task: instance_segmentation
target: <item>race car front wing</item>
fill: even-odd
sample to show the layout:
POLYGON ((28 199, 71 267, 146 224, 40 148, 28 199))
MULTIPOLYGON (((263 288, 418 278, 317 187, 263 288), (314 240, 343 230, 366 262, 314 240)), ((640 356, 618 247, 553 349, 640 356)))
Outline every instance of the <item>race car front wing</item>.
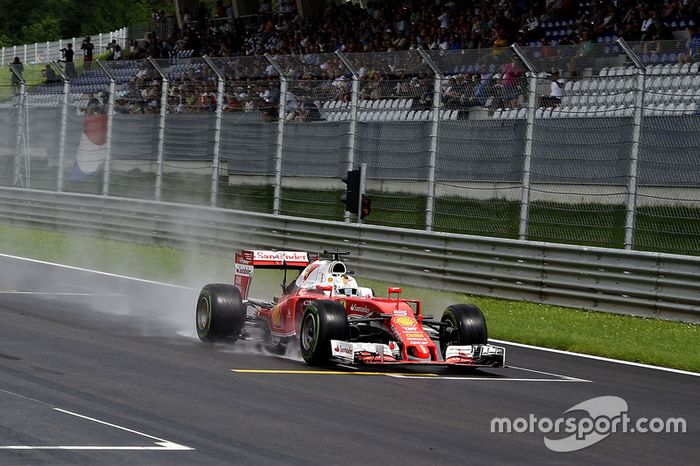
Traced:
POLYGON ((501 367, 505 365, 505 348, 488 344, 466 345, 452 345, 447 347, 444 360, 418 359, 403 359, 399 345, 392 341, 387 344, 350 342, 337 340, 331 340, 331 357, 344 363, 355 364, 379 364, 396 365, 405 364, 438 365, 477 367, 501 367))

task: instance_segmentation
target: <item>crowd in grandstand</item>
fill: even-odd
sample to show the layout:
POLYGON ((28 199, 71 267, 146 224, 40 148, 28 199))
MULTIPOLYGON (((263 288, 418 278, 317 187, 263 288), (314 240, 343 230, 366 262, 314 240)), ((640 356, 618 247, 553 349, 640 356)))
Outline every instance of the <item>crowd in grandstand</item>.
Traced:
POLYGON ((672 39, 672 28, 696 22, 700 8, 700 2, 688 0, 643 1, 631 0, 575 2, 571 0, 545 0, 530 2, 519 0, 466 1, 442 0, 368 1, 366 9, 352 3, 330 4, 321 15, 304 17, 297 12, 295 0, 279 0, 279 11, 271 12, 270 2, 262 1, 257 20, 235 19, 231 8, 225 9, 220 1, 215 12, 202 7, 185 11, 183 28, 174 27, 169 33, 159 26, 160 36, 155 30, 140 43, 135 43, 130 52, 133 58, 166 56, 173 51, 194 50, 194 55, 227 56, 237 55, 329 53, 338 49, 348 52, 377 52, 412 49, 421 46, 426 49, 467 49, 506 46, 514 42, 527 43, 573 44, 581 41, 585 30, 593 41, 601 37, 618 36, 630 41, 672 39), (544 32, 544 25, 551 21, 566 22, 568 27, 553 39, 544 32))
MULTIPOLYGON (((342 64, 318 60, 318 55, 341 50, 346 53, 395 51, 422 48, 430 50, 484 49, 507 46, 513 42, 541 46, 544 50, 551 45, 578 45, 584 52, 595 43, 621 37, 629 41, 652 41, 672 39, 674 30, 681 30, 691 40, 700 41, 695 28, 700 10, 700 2, 689 0, 646 1, 632 0, 577 2, 569 0, 544 0, 537 2, 518 0, 467 1, 443 0, 368 1, 365 8, 349 3, 329 5, 321 15, 304 17, 300 15, 293 0, 279 0, 278 11, 273 12, 269 1, 262 1, 257 19, 235 19, 231 8, 218 1, 214 12, 201 7, 184 11, 182 27, 165 28, 164 12, 153 17, 158 26, 122 53, 124 59, 167 58, 185 54, 194 56, 229 57, 222 67, 229 81, 224 104, 225 111, 261 110, 267 118, 274 119, 279 98, 279 84, 272 69, 234 58, 266 54, 303 56, 294 68, 296 83, 291 89, 289 118, 319 118, 314 102, 321 94, 324 100, 349 100, 350 79, 342 64), (308 84, 308 80, 317 80, 323 84, 308 84), (551 24, 563 25, 552 32, 551 24)), ((472 106, 515 107, 524 89, 524 71, 518 60, 507 61, 488 73, 469 72, 452 75, 443 99, 445 107, 464 109, 472 106)), ((412 97, 414 109, 431 108, 432 83, 427 72, 408 69, 377 69, 361 67, 362 99, 412 97)), ((216 89, 214 75, 205 69, 192 69, 173 80, 168 97, 169 112, 212 112, 216 105, 216 89)), ((160 82, 151 70, 136 75, 128 92, 122 93, 118 109, 125 112, 157 112, 160 106, 160 82)), ((562 82, 557 76, 553 81, 549 104, 556 105, 562 82)), ((563 75, 574 76, 578 63, 573 60, 561 69, 563 75)))

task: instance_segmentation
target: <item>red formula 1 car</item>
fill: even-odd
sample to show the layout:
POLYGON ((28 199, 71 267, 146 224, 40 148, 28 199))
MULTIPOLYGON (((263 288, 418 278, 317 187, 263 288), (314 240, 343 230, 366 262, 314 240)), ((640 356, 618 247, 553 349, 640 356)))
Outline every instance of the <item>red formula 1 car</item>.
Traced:
POLYGON ((205 342, 248 340, 257 340, 269 349, 279 351, 298 340, 302 357, 309 365, 321 365, 333 362, 348 364, 423 364, 474 367, 499 367, 504 365, 505 348, 487 344, 487 329, 483 314, 476 306, 468 304, 449 305, 438 322, 423 314, 420 300, 401 298, 401 288, 388 288, 388 297, 376 297, 372 289, 359 286, 340 258, 346 254, 326 251, 322 257, 312 258, 305 252, 245 250, 235 255, 234 284, 208 284, 201 290, 196 309, 196 324, 198 337, 205 342), (281 296, 270 302, 247 296, 255 268, 285 270, 281 296), (287 285, 288 270, 299 271, 297 278, 287 285))

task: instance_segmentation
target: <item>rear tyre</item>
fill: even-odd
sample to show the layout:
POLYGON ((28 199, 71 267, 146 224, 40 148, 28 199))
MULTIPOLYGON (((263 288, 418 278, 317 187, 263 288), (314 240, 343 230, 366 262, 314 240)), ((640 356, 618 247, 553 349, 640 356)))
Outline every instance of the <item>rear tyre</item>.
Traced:
POLYGON ((444 359, 448 345, 465 345, 486 344, 488 339, 487 327, 483 314, 479 308, 472 304, 458 304, 448 306, 444 312, 441 321, 445 326, 441 327, 440 334, 440 347, 444 359))
POLYGON ((243 303, 239 290, 235 286, 226 284, 208 284, 202 288, 198 299, 196 311, 196 323, 197 335, 202 341, 209 342, 224 341, 235 342, 238 338, 245 323, 246 313, 246 307, 243 303))
POLYGON ((345 307, 336 301, 324 300, 312 301, 306 308, 302 320, 300 332, 300 349, 303 359, 310 365, 323 365, 329 362, 331 355, 331 340, 347 340, 349 335, 349 328, 346 315, 345 307))

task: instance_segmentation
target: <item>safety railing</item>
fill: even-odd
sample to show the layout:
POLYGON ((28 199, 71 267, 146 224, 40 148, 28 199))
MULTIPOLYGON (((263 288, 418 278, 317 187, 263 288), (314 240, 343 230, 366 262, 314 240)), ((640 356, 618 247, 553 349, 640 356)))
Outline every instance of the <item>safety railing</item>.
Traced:
POLYGON ((358 274, 401 284, 467 293, 480 294, 642 316, 700 323, 700 258, 665 254, 503 239, 327 221, 243 211, 105 196, 63 193, 59 194, 30 189, 0 188, 0 221, 7 225, 38 227, 71 233, 76 232, 121 240, 188 248, 213 254, 229 255, 237 248, 253 248, 320 251, 334 248, 351 253, 349 261, 358 274))

